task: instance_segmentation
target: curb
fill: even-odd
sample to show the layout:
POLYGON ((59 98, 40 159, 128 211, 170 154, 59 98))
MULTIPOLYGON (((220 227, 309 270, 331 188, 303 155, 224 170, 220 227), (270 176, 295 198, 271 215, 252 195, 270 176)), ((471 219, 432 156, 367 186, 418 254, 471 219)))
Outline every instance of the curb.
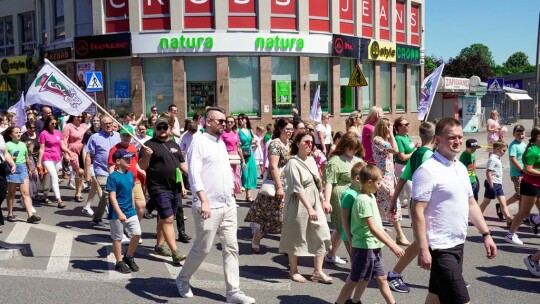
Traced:
POLYGON ((0 241, 0 261, 18 258, 22 256, 26 256, 28 252, 28 248, 23 245, 23 246, 19 245, 15 245, 0 241))

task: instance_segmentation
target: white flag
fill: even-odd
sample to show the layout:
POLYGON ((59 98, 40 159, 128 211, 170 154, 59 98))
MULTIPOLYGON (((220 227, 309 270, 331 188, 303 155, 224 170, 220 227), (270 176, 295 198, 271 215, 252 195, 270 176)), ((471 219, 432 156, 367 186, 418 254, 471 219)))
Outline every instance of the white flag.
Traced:
POLYGON ((438 84, 442 74, 444 67, 444 62, 439 67, 428 76, 424 80, 421 87, 420 98, 418 108, 418 120, 423 121, 428 114, 436 92, 438 84))
POLYGON ((320 85, 318 85, 317 89, 314 96, 313 101, 310 112, 310 118, 312 121, 319 122, 320 124, 322 117, 322 109, 320 103, 320 85))
POLYGON ((58 108, 71 115, 79 115, 95 102, 71 80, 53 65, 49 60, 45 59, 45 63, 28 89, 26 96, 26 105, 38 104, 52 106, 58 108))
POLYGON ((27 119, 25 108, 25 104, 24 93, 22 91, 20 100, 15 105, 11 106, 8 110, 9 113, 12 113, 16 115, 16 126, 21 127, 26 123, 27 119))

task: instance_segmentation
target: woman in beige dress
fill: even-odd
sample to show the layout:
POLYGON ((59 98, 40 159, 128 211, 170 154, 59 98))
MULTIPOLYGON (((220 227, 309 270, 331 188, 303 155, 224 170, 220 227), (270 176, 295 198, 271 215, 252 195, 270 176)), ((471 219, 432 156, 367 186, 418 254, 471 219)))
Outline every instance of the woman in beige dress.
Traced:
POLYGON ((285 209, 284 207, 282 234, 280 241, 279 252, 288 254, 290 267, 289 278, 294 281, 302 283, 307 280, 298 272, 298 256, 314 256, 314 269, 311 277, 311 281, 327 284, 331 284, 333 280, 323 273, 322 268, 324 256, 330 245, 330 233, 325 214, 331 212, 331 207, 325 200, 320 190, 321 182, 315 160, 309 155, 315 140, 311 134, 301 133, 295 137, 291 147, 291 157, 284 170, 287 183, 285 209))

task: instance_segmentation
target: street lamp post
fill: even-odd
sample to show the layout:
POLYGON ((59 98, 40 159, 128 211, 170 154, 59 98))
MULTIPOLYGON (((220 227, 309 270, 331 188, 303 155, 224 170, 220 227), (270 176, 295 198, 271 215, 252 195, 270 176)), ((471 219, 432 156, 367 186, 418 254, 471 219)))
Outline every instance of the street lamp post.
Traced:
MULTIPOLYGON (((540 81, 540 71, 539 67, 540 53, 540 12, 539 14, 539 20, 538 27, 537 42, 536 63, 536 83, 538 84, 540 81)), ((535 126, 538 126, 539 120, 538 105, 538 101, 540 96, 538 88, 536 86, 535 90, 535 94, 534 109, 535 110, 534 123, 535 126)))

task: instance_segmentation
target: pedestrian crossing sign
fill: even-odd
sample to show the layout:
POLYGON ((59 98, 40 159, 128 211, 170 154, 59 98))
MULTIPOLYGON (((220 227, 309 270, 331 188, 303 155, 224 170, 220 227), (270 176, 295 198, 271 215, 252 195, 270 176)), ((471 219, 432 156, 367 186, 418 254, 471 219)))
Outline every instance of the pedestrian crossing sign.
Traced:
POLYGON ((103 81, 102 72, 94 71, 90 71, 92 72, 86 72, 86 91, 88 92, 103 91, 103 81))
POLYGON ((489 78, 488 81, 487 89, 487 93, 495 94, 502 93, 503 93, 504 79, 502 78, 489 78))
POLYGON ((348 86, 353 87, 363 86, 367 86, 368 84, 366 80, 365 76, 364 76, 359 64, 356 64, 355 68, 354 68, 349 80, 348 86))

